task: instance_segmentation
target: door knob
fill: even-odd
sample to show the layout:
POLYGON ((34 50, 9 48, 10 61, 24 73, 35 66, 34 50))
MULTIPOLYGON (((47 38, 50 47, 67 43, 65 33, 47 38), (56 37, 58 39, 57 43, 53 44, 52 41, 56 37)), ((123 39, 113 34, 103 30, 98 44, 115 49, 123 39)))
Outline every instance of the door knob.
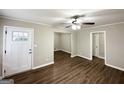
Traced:
POLYGON ((29 54, 33 53, 31 52, 30 50, 29 54))
POLYGON ((29 54, 31 54, 32 53, 32 49, 29 49, 29 54))

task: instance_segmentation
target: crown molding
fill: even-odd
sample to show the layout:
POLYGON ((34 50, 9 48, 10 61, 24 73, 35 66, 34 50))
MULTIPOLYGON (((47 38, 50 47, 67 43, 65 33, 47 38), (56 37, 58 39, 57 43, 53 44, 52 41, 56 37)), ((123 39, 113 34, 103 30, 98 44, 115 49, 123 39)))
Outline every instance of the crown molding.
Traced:
POLYGON ((51 27, 51 25, 43 23, 33 21, 25 20, 17 18, 16 18, 5 16, 0 15, 0 18, 13 20, 17 21, 21 21, 34 24, 42 25, 46 26, 51 27))
MULTIPOLYGON (((0 15, 0 18, 13 20, 18 21, 26 22, 34 24, 42 25, 53 28, 51 25, 43 23, 33 21, 25 20, 22 19, 9 17, 0 15)), ((102 27, 114 25, 123 24, 124 22, 116 22, 114 23, 113 23, 101 25, 96 26, 92 27, 87 27, 83 29, 89 29, 102 27)), ((66 29, 61 29, 57 27, 53 27, 55 28, 53 29, 64 30, 66 29)), ((65 31, 69 31, 71 30, 67 30, 65 31)))
POLYGON ((46 26, 50 28, 52 28, 58 30, 62 30, 66 31, 68 30, 57 28, 59 27, 52 27, 51 25, 43 23, 37 22, 26 20, 24 20, 22 19, 9 17, 0 15, 0 18, 4 19, 8 19, 12 20, 25 22, 35 24, 39 25, 46 26))

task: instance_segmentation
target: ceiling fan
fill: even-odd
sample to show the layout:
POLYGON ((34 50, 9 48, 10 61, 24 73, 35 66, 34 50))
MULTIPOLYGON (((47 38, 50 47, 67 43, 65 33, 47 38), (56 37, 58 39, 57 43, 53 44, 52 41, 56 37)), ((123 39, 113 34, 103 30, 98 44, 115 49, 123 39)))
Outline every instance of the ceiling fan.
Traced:
POLYGON ((95 25, 95 22, 81 22, 80 23, 79 18, 84 17, 86 16, 84 15, 75 15, 69 18, 72 19, 71 24, 64 27, 67 28, 72 27, 73 30, 77 30, 81 29, 82 25, 95 25))

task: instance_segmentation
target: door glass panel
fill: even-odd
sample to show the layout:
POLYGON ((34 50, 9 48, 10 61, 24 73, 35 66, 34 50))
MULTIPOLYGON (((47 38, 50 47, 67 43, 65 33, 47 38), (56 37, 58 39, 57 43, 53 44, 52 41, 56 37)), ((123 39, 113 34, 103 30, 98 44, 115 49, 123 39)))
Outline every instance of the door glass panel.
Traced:
POLYGON ((12 40, 15 41, 28 41, 28 33, 24 32, 13 32, 12 35, 12 40))
POLYGON ((19 32, 19 36, 22 37, 23 37, 23 32, 19 32))
POLYGON ((18 32, 13 32, 13 36, 18 36, 18 32))
POLYGON ((28 33, 24 33, 24 36, 27 37, 28 35, 28 33))

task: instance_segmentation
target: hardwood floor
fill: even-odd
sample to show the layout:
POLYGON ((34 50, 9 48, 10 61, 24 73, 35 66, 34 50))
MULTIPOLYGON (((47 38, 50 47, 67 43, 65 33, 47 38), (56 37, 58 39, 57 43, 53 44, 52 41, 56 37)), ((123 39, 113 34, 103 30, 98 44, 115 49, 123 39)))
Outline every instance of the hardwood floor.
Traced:
POLYGON ((55 64, 51 65, 38 69, 29 71, 22 73, 9 77, 9 79, 14 79, 15 83, 19 83, 17 84, 24 83, 28 84, 31 83, 38 83, 45 84, 43 83, 52 84, 50 83, 55 84, 57 83, 62 84, 97 84, 113 84, 124 83, 124 72, 118 70, 104 65, 104 60, 102 59, 96 58, 92 61, 87 60, 80 57, 76 57, 72 58, 71 59, 70 54, 61 51, 57 51, 56 53, 55 51, 55 64))

